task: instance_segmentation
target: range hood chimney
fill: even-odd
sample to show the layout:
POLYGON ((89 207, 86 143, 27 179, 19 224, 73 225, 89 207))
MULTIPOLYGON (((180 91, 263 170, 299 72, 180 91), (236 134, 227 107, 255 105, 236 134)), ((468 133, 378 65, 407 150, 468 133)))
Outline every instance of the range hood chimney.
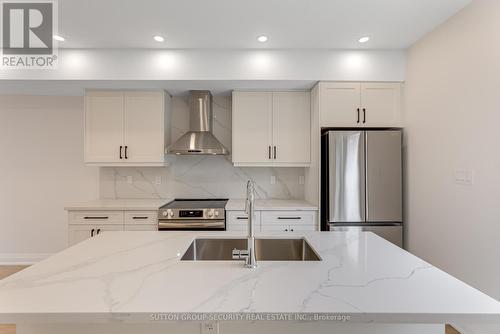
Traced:
POLYGON ((190 130, 169 147, 167 149, 167 154, 188 155, 228 155, 229 151, 218 141, 212 133, 213 125, 212 98, 210 91, 192 90, 189 93, 189 102, 190 130))

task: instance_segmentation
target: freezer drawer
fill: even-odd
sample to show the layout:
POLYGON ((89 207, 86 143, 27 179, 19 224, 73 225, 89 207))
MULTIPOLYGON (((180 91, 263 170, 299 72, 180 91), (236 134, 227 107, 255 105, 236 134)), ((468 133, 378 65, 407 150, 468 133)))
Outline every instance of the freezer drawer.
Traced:
POLYGON ((330 231, 345 232, 355 233, 366 232, 372 232, 389 241, 402 248, 403 246, 403 225, 385 226, 339 226, 334 224, 330 224, 329 227, 330 231))

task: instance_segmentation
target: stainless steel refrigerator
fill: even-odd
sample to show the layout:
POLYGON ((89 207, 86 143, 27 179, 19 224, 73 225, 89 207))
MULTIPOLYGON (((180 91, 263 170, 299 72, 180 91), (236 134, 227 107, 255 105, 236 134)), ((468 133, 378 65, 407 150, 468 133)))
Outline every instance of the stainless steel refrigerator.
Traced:
POLYGON ((322 230, 355 232, 364 231, 371 231, 401 247, 403 243, 402 192, 402 130, 376 130, 352 131, 336 130, 325 132, 322 137, 322 230))

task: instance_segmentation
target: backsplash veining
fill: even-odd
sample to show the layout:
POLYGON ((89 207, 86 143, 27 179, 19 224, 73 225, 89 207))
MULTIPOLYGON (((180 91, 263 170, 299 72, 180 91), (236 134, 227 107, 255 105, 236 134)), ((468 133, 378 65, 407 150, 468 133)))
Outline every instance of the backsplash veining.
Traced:
MULTIPOLYGON (((257 197, 261 199, 302 199, 304 195, 304 185, 300 184, 299 180, 304 174, 304 168, 272 168, 260 167, 238 168, 233 166, 229 157, 219 156, 168 156, 169 166, 165 167, 138 167, 100 168, 100 198, 126 199, 131 198, 182 198, 205 197, 245 198, 246 180, 251 179, 255 180, 257 197), (270 183, 274 177, 275 184, 270 183)), ((214 135, 227 147, 231 150, 231 97, 225 96, 214 96, 214 135)), ((171 100, 173 104, 172 117, 172 143, 188 130, 189 120, 187 97, 175 97, 171 100)))

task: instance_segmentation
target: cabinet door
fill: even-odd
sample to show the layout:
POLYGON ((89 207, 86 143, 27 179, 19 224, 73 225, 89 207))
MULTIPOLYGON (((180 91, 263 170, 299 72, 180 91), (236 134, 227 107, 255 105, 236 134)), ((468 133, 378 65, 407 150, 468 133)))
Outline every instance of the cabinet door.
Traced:
POLYGON ((383 127, 394 126, 401 126, 401 85, 398 83, 363 83, 361 86, 361 103, 363 115, 363 126, 379 126, 383 127))
POLYGON ((126 152, 124 152, 124 162, 145 162, 149 163, 164 162, 165 153, 164 120, 164 96, 162 91, 139 92, 125 92, 124 99, 124 144, 126 148, 126 152))
POLYGON ((114 225, 98 224, 94 225, 91 224, 87 225, 69 225, 69 234, 68 243, 70 247, 89 238, 94 237, 104 232, 109 231, 123 231, 123 225, 114 225))
POLYGON ((120 146, 122 146, 124 138, 123 133, 124 120, 123 109, 124 98, 122 92, 110 91, 87 91, 85 99, 85 162, 97 163, 108 162, 120 162, 120 146))
POLYGON ((272 162, 270 149, 272 145, 272 116, 273 92, 233 92, 232 126, 232 161, 236 164, 240 163, 257 164, 271 164, 272 162))
POLYGON ((351 127, 361 125, 361 111, 357 112, 360 107, 360 95, 361 83, 355 83, 324 82, 326 83, 320 83, 320 125, 323 127, 341 127, 346 126, 351 127))
POLYGON ((275 162, 293 164, 303 164, 305 165, 310 163, 310 153, 311 149, 310 142, 310 92, 277 92, 273 94, 273 157, 275 162))

